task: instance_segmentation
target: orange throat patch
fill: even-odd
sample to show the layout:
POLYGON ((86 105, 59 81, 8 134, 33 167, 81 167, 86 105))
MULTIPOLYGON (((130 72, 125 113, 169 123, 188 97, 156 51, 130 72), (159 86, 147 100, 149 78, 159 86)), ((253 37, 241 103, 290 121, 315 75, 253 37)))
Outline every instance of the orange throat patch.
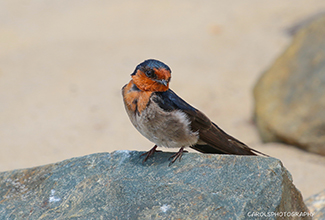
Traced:
MULTIPOLYGON (((166 86, 151 79, 146 76, 142 71, 138 70, 138 71, 135 76, 134 74, 132 77, 134 83, 139 89, 144 91, 159 92, 164 92, 168 90, 169 86, 169 85, 166 86)), ((161 77, 168 79, 170 77, 170 73, 169 73, 164 70, 162 70, 156 73, 159 73, 161 77)))
POLYGON ((141 113, 147 106, 149 102, 152 92, 153 91, 141 91, 143 90, 134 89, 134 83, 132 79, 123 89, 123 94, 124 102, 127 108, 131 111, 135 113, 138 112, 141 114, 141 113))

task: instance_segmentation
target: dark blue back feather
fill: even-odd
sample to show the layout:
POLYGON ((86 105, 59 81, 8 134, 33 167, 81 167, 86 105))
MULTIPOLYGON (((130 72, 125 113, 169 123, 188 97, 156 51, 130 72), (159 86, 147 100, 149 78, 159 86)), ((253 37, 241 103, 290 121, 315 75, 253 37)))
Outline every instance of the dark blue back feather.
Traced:
POLYGON ((155 92, 154 95, 155 95, 154 100, 161 108, 167 111, 178 110, 185 110, 196 111, 196 109, 190 105, 181 98, 170 89, 169 89, 165 92, 155 92))

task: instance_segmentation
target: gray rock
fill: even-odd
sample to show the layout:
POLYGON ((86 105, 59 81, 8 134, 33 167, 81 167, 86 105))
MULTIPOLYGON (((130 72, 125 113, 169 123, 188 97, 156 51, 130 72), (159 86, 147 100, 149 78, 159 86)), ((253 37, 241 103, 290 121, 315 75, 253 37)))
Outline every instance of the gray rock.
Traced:
POLYGON ((292 43, 289 47, 262 76, 258 81, 254 89, 255 105, 255 117, 258 128, 262 138, 266 142, 277 141, 295 145, 305 150, 323 155, 325 155, 325 55, 325 16, 321 16, 305 27, 301 29, 296 33, 292 43))
POLYGON ((312 196, 305 200, 305 203, 309 209, 311 213, 314 213, 313 218, 315 220, 324 220, 325 218, 325 190, 313 196, 312 196))
MULTIPOLYGON (((17 170, 0 173, 0 219, 245 219, 252 215, 260 215, 285 212, 308 212, 300 193, 293 184, 289 173, 278 159, 253 156, 235 156, 186 153, 181 162, 177 161, 170 167, 168 159, 173 153, 157 153, 145 163, 138 157, 144 152, 128 151, 118 151, 111 153, 103 153, 74 158, 57 163, 28 169, 17 170)), ((266 219, 265 216, 255 217, 251 219, 266 219)), ((267 219, 276 219, 280 216, 269 216, 267 219)))

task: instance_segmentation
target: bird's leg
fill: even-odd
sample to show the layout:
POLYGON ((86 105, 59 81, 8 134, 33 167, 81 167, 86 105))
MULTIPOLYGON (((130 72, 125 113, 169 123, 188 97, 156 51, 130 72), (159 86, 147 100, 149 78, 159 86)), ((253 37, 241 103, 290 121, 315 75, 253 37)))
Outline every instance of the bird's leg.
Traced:
POLYGON ((163 152, 159 150, 157 150, 155 149, 159 146, 155 145, 152 149, 140 155, 140 157, 144 156, 145 154, 146 156, 143 161, 143 162, 148 161, 146 160, 156 152, 163 152))
POLYGON ((179 160, 180 162, 183 154, 183 152, 189 152, 185 150, 184 151, 184 147, 181 147, 179 151, 170 157, 169 159, 170 159, 174 158, 173 159, 169 164, 169 166, 172 164, 179 158, 179 160))

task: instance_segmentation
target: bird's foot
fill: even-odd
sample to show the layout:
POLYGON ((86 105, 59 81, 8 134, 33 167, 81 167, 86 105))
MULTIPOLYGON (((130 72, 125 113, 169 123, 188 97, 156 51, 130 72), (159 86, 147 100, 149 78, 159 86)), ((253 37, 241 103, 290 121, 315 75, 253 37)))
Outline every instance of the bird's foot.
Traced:
POLYGON ((184 152, 189 152, 183 149, 185 148, 183 147, 181 148, 180 149, 180 150, 169 158, 169 159, 173 159, 172 160, 169 164, 169 166, 172 164, 179 158, 179 161, 181 161, 182 156, 184 152))
POLYGON ((163 152, 160 150, 156 150, 158 146, 156 144, 152 149, 140 155, 140 157, 144 156, 145 154, 146 156, 143 161, 143 163, 147 161, 147 159, 151 156, 156 152, 163 152))

